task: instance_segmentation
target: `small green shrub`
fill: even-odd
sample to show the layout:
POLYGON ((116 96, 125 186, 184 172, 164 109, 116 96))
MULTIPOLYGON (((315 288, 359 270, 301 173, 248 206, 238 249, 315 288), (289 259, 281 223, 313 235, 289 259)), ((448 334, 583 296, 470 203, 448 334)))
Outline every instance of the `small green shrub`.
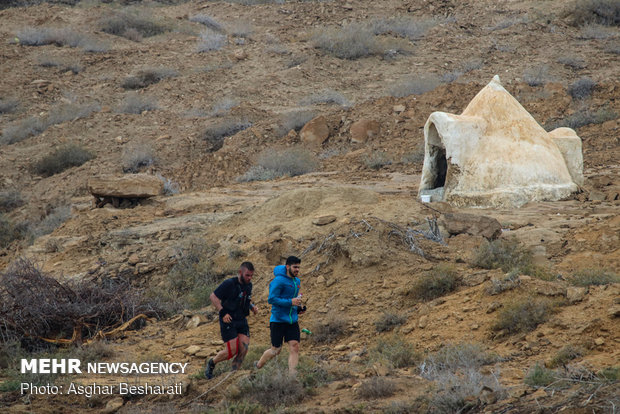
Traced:
POLYGON ((94 158, 94 154, 77 144, 68 144, 59 148, 32 165, 35 173, 47 177, 61 172, 69 168, 79 166, 94 158))
POLYGON ((266 150, 261 153, 258 158, 257 164, 253 167, 245 174, 237 179, 240 182, 254 181, 266 177, 269 179, 285 176, 296 176, 305 174, 314 171, 318 168, 318 161, 315 156, 305 148, 297 147, 278 150, 266 150))
POLYGON ((375 327, 378 332, 383 332, 393 330, 394 328, 403 324, 407 321, 407 317, 403 315, 399 315, 387 312, 383 312, 383 313, 375 322, 375 327))
POLYGON ((615 0, 578 0, 572 13, 574 23, 581 25, 593 23, 609 26, 620 26, 620 3, 615 0))
POLYGON ((586 269, 583 269, 576 272, 568 279, 573 285, 580 286, 603 285, 614 283, 620 283, 620 275, 611 270, 599 268, 590 268, 586 269))
POLYGON ((616 366, 614 367, 608 367, 603 369, 598 373, 598 377, 607 382, 615 382, 620 381, 620 366, 616 366))
POLYGON ((374 151, 369 154, 363 157, 363 162, 366 167, 375 170, 377 170, 385 166, 392 164, 392 160, 390 156, 384 151, 374 151))
POLYGON ((312 330, 313 335, 310 338, 311 341, 317 343, 332 343, 346 334, 348 325, 348 321, 344 319, 341 315, 339 316, 330 315, 325 321, 314 324, 312 330))
POLYGON ((472 264, 485 269, 493 269, 500 268, 505 272, 510 272, 516 270, 526 274, 532 267, 532 253, 518 242, 515 238, 509 239, 501 238, 490 242, 485 240, 479 246, 474 253, 472 264))
POLYGON ((126 95, 120 105, 118 110, 120 113, 133 114, 141 114, 146 111, 150 111, 155 110, 159 108, 156 98, 131 92, 126 95))
POLYGON ((429 301, 447 294, 455 290, 459 284, 459 278, 457 273, 451 266, 439 265, 436 269, 429 273, 421 276, 414 281, 409 289, 406 293, 407 296, 410 296, 417 300, 429 301))
POLYGON ((138 40, 142 37, 150 37, 164 33, 170 30, 167 24, 163 23, 161 19, 154 18, 149 13, 144 10, 137 10, 127 9, 102 18, 99 22, 102 31, 106 33, 127 38, 131 40, 138 40))
POLYGON ((584 355, 584 351, 582 347, 569 344, 560 349, 556 355, 551 359, 549 366, 553 368, 561 366, 565 366, 569 362, 584 355))
POLYGON ((172 69, 160 67, 161 68, 145 68, 140 70, 134 75, 125 78, 122 83, 122 87, 125 89, 140 89, 159 82, 164 79, 177 76, 178 72, 172 69))
POLYGON ((571 84, 568 90, 569 95, 574 99, 584 99, 590 97, 596 85, 596 83, 591 79, 587 77, 584 77, 571 84))
POLYGON ((412 344, 404 341, 399 337, 394 335, 390 338, 385 339, 380 339, 377 343, 375 347, 371 349, 370 354, 371 361, 376 361, 385 363, 394 368, 403 368, 413 366, 420 360, 420 356, 415 350, 412 344))
POLYGON ((129 146, 124 150, 121 158, 122 166, 123 173, 137 173, 144 168, 155 164, 156 158, 150 145, 145 143, 137 143, 129 146))
POLYGON ((13 190, 8 190, 6 191, 0 191, 0 213, 4 213, 9 212, 17 208, 22 206, 25 202, 22 197, 20 192, 13 190))
POLYGON ((254 372, 251 376, 243 378, 238 384, 241 398, 247 401, 259 402, 262 406, 272 408, 280 406, 290 406, 299 403, 306 396, 306 391, 300 381, 290 375, 287 366, 281 362, 284 358, 276 358, 261 369, 254 372))
POLYGON ((252 123, 245 120, 231 119, 225 118, 227 119, 214 120, 205 130, 202 136, 203 140, 206 142, 207 146, 206 150, 209 152, 215 152, 222 148, 225 138, 232 136, 252 126, 252 123))
POLYGON ((528 385, 534 387, 545 387, 551 384, 556 380, 554 371, 546 368, 542 365, 537 363, 535 366, 530 369, 524 379, 524 382, 528 385))
POLYGON ((513 302, 505 306, 499 313, 496 321, 491 328, 496 331, 503 331, 508 334, 527 332, 534 330, 538 325, 547 321, 552 313, 554 306, 549 300, 532 297, 524 297, 513 302))
POLYGON ((383 377, 375 376, 367 380, 363 381, 359 388, 357 392, 360 397, 366 399, 373 399, 384 398, 392 396, 396 391, 396 386, 393 380, 383 377))

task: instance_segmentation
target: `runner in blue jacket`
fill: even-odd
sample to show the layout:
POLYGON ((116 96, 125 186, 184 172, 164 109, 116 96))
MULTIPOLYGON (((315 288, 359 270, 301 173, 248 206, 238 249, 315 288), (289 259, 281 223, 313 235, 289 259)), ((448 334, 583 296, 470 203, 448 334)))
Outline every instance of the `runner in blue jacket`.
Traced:
POLYGON ((299 276, 301 259, 294 256, 289 256, 285 264, 274 267, 274 277, 269 286, 269 292, 268 303, 272 305, 272 310, 270 320, 271 348, 266 350, 256 364, 256 368, 261 368, 271 359, 280 353, 283 341, 289 343, 289 373, 295 375, 299 357, 300 331, 298 323, 298 315, 302 315, 306 307, 302 308, 302 296, 300 292, 300 281, 299 276))

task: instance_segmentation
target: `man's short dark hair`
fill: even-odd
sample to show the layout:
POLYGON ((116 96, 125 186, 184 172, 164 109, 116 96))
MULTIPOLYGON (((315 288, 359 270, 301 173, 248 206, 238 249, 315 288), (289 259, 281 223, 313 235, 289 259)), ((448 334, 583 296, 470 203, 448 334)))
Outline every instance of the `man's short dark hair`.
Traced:
POLYGON ((254 267, 252 263, 248 261, 244 261, 240 266, 240 269, 243 268, 247 269, 249 271, 254 271, 254 267))
POLYGON ((286 260, 286 265, 300 264, 301 263, 301 259, 295 256, 289 256, 286 260))

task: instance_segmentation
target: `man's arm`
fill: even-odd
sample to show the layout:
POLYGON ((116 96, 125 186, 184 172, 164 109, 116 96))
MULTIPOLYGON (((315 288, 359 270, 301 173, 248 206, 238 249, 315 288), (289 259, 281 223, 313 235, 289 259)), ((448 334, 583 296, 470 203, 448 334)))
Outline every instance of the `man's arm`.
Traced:
POLYGON ((291 298, 284 298, 280 296, 282 291, 281 284, 274 279, 274 280, 270 286, 268 301, 268 303, 272 305, 285 306, 292 306, 293 304, 291 298))
MULTIPOLYGON (((221 303, 221 300, 216 296, 214 292, 210 294, 210 299, 212 304, 220 314, 223 309, 223 307, 221 303)), ((233 319, 232 318, 227 312, 226 314, 222 316, 222 321, 226 323, 231 323, 229 322, 233 319)))

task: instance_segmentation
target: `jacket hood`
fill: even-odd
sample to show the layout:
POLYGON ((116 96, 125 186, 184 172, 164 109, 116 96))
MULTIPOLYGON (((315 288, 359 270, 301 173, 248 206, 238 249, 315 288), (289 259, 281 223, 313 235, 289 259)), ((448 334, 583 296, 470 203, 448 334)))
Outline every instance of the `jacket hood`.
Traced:
POLYGON ((285 265, 279 265, 275 267, 274 268, 273 273, 275 277, 279 276, 288 277, 285 265))

